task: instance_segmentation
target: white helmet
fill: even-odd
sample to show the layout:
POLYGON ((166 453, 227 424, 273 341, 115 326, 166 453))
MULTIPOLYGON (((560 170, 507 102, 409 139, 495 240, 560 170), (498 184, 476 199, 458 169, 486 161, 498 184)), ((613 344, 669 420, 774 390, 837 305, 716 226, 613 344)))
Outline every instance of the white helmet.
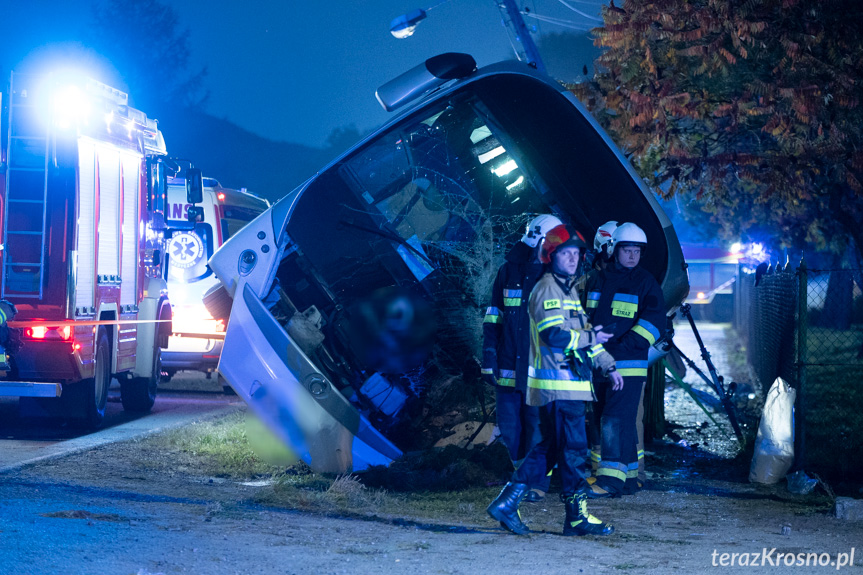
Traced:
POLYGON ((612 253, 612 248, 613 244, 612 235, 618 226, 618 221, 609 221, 598 228, 594 240, 594 250, 599 253, 604 252, 605 257, 610 257, 612 253))
POLYGON ((521 239, 522 242, 532 248, 536 247, 551 229, 563 224, 556 216, 548 214, 542 214, 530 221, 526 228, 525 233, 521 239))
POLYGON ((647 237, 643 230, 634 223, 623 223, 616 228, 612 235, 614 249, 623 244, 632 244, 641 246, 643 248, 647 246, 647 237))

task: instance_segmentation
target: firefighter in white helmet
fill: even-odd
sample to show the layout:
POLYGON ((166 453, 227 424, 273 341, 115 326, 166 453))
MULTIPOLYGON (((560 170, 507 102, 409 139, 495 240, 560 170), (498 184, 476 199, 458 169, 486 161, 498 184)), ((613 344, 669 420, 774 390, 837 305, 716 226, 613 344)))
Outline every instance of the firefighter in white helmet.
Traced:
MULTIPOLYGON (((598 227, 597 231, 594 237, 591 270, 579 282, 580 293, 587 293, 585 287, 599 271, 611 264, 613 253, 613 234, 619 225, 618 221, 611 220, 598 227)), ((586 416, 590 448, 591 466, 594 472, 598 469, 601 454, 600 439, 601 435, 599 422, 602 408, 604 404, 604 397, 598 397, 596 401, 589 406, 586 416)), ((590 482, 596 479, 591 477, 590 482)))
MULTIPOLYGON (((525 397, 528 365, 530 324, 528 310, 528 296, 543 272, 543 266, 539 259, 539 250, 548 231, 562 223, 555 215, 543 214, 532 219, 527 225, 524 235, 506 256, 506 261, 498 271, 491 295, 491 303, 484 318, 483 331, 484 336, 482 369, 483 379, 495 387, 497 424, 503 441, 509 452, 513 465, 517 467, 533 445, 539 441, 539 417, 537 408, 525 405, 525 397)), ((528 494, 528 501, 540 501, 548 489, 549 481, 547 477, 528 494)))
POLYGON ((556 464, 561 474, 561 498, 565 505, 564 535, 610 535, 615 529, 588 513, 586 500, 589 489, 587 457, 588 449, 585 426, 585 403, 595 399, 591 382, 592 370, 594 366, 620 386, 624 381, 615 371, 615 359, 603 349, 603 343, 612 336, 600 326, 591 326, 580 304, 575 276, 587 247, 583 239, 573 227, 560 225, 549 232, 543 245, 541 259, 551 267, 537 283, 529 297, 530 321, 530 364, 527 381, 527 403, 540 409, 542 441, 531 449, 524 461, 514 472, 510 481, 486 510, 507 529, 517 534, 525 534, 530 531, 521 521, 518 511, 519 504, 530 487, 543 478, 556 464))
POLYGON ((594 262, 594 266, 598 268, 604 267, 605 264, 611 261, 613 252, 613 234, 618 226, 618 222, 613 220, 605 223, 598 228, 594 238, 594 251, 595 255, 594 262))
POLYGON ((615 391, 608 382, 598 381, 597 392, 606 400, 601 415, 601 457, 591 493, 591 497, 604 497, 635 492, 638 488, 638 456, 636 419, 647 376, 648 350, 662 335, 666 326, 662 291, 656 279, 639 264, 647 244, 646 233, 634 223, 622 223, 613 233, 612 263, 588 281, 586 307, 591 323, 604 325, 614 335, 604 346, 616 359, 617 370, 624 379, 623 389, 615 391))

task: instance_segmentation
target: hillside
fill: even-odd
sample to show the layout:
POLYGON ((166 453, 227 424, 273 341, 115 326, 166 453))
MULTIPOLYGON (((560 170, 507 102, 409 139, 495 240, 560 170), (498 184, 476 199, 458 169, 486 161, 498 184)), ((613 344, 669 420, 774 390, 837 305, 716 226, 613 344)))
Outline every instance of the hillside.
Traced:
POLYGON ((254 134, 224 119, 220 119, 199 111, 167 107, 147 114, 157 118, 171 156, 190 160, 208 176, 216 178, 223 186, 235 188, 245 187, 255 194, 273 201, 281 198, 337 156, 337 150, 314 148, 300 144, 271 140, 254 134))

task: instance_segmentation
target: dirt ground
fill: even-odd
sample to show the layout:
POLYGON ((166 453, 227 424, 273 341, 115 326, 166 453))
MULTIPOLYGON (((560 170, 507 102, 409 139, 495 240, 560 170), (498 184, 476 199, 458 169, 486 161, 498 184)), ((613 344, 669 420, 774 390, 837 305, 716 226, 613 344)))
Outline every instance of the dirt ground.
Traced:
MULTIPOLYGON (((674 414, 667 437, 646 446, 649 480, 644 490, 633 496, 590 502, 591 513, 616 525, 615 535, 603 538, 562 538, 563 505, 551 494, 543 503, 522 505, 523 518, 533 532, 523 538, 507 533, 486 515, 484 508, 500 487, 492 486, 453 496, 451 513, 428 515, 404 493, 405 508, 385 513, 373 503, 357 514, 311 513, 269 504, 275 486, 264 482, 235 482, 208 471, 197 456, 160 450, 157 438, 118 443, 0 474, 0 574, 91 574, 167 575, 175 573, 227 574, 446 573, 466 574, 497 573, 518 574, 628 573, 645 574, 724 572, 807 573, 838 571, 863 574, 863 523, 833 518, 831 500, 820 487, 809 497, 790 495, 784 483, 762 487, 747 482, 748 464, 730 457, 728 430, 705 425, 705 414, 685 401, 679 389, 667 389, 666 406, 674 414)), ((705 331, 705 338, 723 339, 721 330, 705 331)))
POLYGON ((200 474, 193 457, 181 458, 149 449, 147 440, 115 444, 0 475, 0 573, 82 573, 149 575, 179 573, 493 573, 701 573, 713 567, 733 573, 753 567, 722 567, 722 554, 764 554, 757 558, 757 571, 808 573, 836 569, 837 554, 855 551, 854 564, 841 569, 863 574, 863 522, 849 522, 831 517, 829 500, 822 496, 803 498, 789 495, 783 484, 770 488, 748 484, 740 469, 718 458, 669 441, 655 444, 648 460, 653 475, 645 491, 629 497, 592 502, 591 512, 614 523, 617 533, 607 538, 562 538, 563 505, 551 497, 544 503, 523 505, 524 519, 535 532, 524 538, 506 533, 474 505, 454 510, 454 515, 470 519, 449 522, 408 515, 381 515, 374 509, 350 518, 307 513, 261 505, 261 494, 273 486, 246 485, 200 474), (824 567, 785 566, 779 553, 830 553, 824 567))

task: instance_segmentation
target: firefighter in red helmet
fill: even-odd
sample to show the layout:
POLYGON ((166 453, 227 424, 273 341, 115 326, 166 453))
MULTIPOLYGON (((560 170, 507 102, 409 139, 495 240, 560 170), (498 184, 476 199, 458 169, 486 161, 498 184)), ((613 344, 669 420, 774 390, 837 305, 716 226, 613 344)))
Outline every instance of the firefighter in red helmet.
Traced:
POLYGON ((572 227, 559 225, 547 233, 540 259, 551 267, 541 278, 530 294, 531 347, 527 386, 527 403, 540 409, 541 440, 528 454, 499 495, 488 507, 487 512, 507 529, 517 534, 527 534, 529 530, 520 519, 518 508, 527 491, 557 465, 561 474, 562 485, 561 498, 566 505, 563 535, 609 535, 614 527, 589 514, 587 510, 587 462, 588 450, 585 426, 585 402, 594 400, 590 371, 594 365, 619 386, 624 382, 616 372, 614 359, 601 345, 611 337, 601 326, 591 327, 582 309, 575 283, 575 275, 587 247, 582 237, 572 227))

